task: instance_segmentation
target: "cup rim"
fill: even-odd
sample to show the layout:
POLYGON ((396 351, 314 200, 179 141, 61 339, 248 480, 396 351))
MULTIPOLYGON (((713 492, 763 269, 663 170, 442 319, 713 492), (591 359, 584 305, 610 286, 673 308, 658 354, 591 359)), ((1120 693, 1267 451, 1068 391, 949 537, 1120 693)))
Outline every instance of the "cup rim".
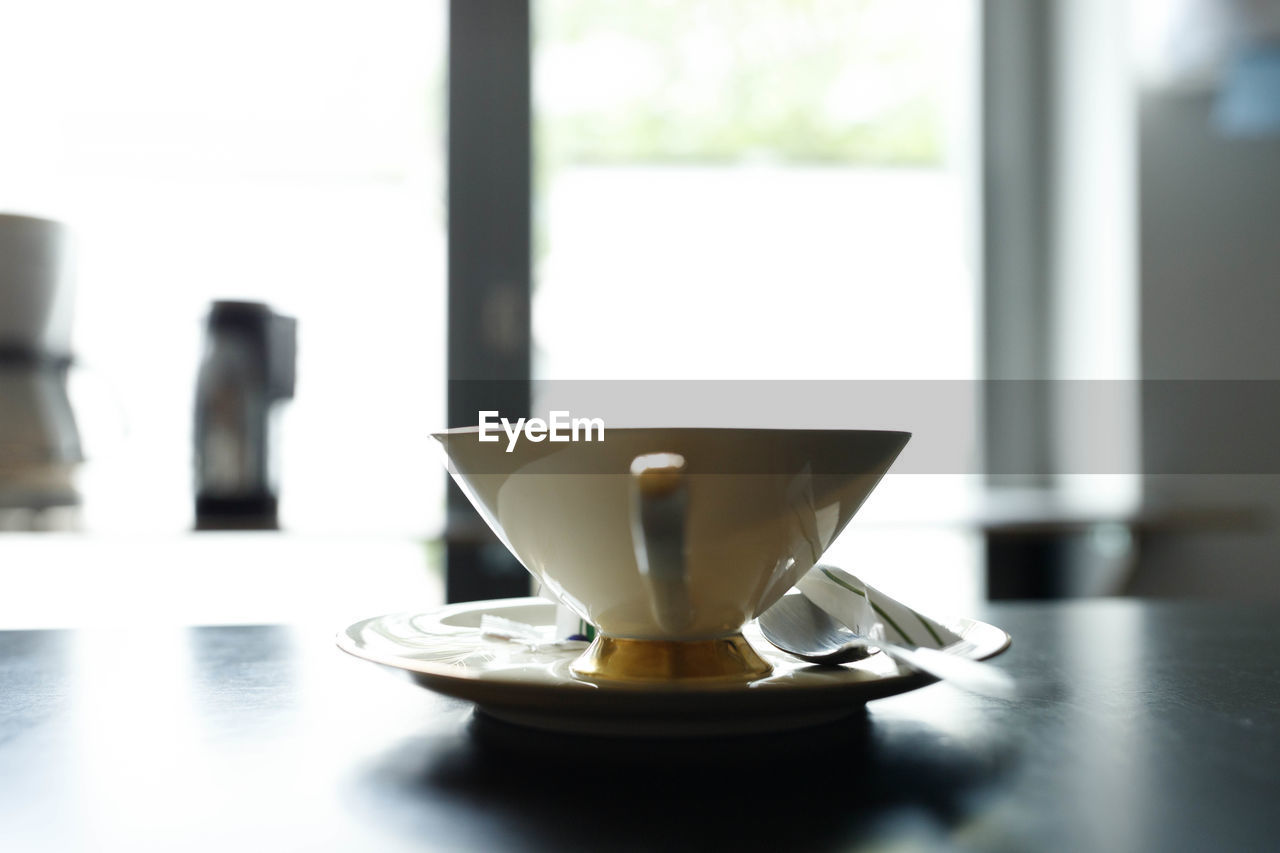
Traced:
MULTIPOLYGON (((909 439, 914 436, 911 431, 882 429, 874 429, 759 427, 606 427, 606 432, 617 432, 633 434, 646 432, 683 433, 731 433, 786 434, 814 434, 831 435, 835 434, 901 436, 909 439)), ((481 428, 477 425, 447 429, 431 432, 432 437, 439 439, 449 436, 457 436, 478 433, 481 428)))
POLYGON ((66 227, 65 223, 59 220, 48 217, 0 210, 0 222, 4 221, 13 222, 23 222, 45 226, 52 226, 58 229, 62 229, 66 227))

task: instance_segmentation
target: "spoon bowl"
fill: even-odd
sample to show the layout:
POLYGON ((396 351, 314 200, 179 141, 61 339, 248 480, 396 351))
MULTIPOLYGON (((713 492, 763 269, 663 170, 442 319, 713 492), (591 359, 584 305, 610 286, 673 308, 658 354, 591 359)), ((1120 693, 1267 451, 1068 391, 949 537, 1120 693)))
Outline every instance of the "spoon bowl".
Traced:
POLYGON ((801 593, 784 596, 759 617, 758 624, 764 636, 772 645, 797 658, 822 665, 838 665, 865 659, 876 650, 869 638, 861 636, 814 604, 801 593))
POLYGON ((943 651, 921 647, 911 648, 890 643, 876 637, 860 634, 833 617, 802 594, 787 594, 758 617, 758 625, 765 639, 780 650, 800 659, 822 665, 837 665, 863 659, 878 649, 901 664, 974 693, 1010 699, 1016 692, 1012 678, 993 666, 943 651))

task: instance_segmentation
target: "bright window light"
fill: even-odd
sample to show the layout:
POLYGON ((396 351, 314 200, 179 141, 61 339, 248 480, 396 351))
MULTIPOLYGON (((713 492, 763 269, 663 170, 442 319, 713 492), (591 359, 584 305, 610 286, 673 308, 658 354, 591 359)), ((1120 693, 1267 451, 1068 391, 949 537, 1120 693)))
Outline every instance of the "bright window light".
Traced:
POLYGON ((191 526, 191 428, 203 316, 212 299, 262 300, 299 320, 298 387, 282 430, 282 524, 289 530, 434 533, 442 521, 443 475, 429 448, 429 430, 444 423, 444 327, 443 102, 446 4, 393 0, 227 0, 200 2, 52 0, 9 9, 0 37, 0 110, 7 130, 0 137, 0 203, 8 210, 57 218, 71 224, 77 240, 78 292, 74 344, 93 403, 82 415, 92 461, 82 482, 89 529, 179 529, 191 526), (125 424, 123 441, 112 428, 97 429, 105 421, 125 424))

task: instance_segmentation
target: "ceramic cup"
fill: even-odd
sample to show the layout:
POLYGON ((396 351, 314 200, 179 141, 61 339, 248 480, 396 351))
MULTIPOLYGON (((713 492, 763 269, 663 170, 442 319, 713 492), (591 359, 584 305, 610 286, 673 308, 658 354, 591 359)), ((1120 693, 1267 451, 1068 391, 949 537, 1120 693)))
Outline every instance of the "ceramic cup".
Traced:
POLYGON ((884 431, 684 428, 608 429, 602 441, 482 441, 477 427, 435 434, 447 454, 451 474, 498 536, 543 585, 600 632, 573 669, 585 677, 641 681, 758 677, 769 669, 741 636, 741 628, 775 601, 820 559, 908 442, 909 433, 884 431))
POLYGON ((0 213, 0 350, 66 357, 70 352, 71 308, 73 295, 70 284, 67 228, 55 221, 26 216, 0 213))

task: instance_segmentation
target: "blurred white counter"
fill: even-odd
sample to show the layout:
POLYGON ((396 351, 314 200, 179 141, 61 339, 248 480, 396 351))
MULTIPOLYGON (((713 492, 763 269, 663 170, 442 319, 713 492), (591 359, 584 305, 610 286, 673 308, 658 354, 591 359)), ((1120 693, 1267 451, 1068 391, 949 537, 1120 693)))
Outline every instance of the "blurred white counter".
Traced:
POLYGON ((140 623, 167 626, 252 624, 323 624, 335 629, 363 617, 402 610, 428 609, 443 602, 443 565, 436 545, 412 539, 302 536, 284 533, 198 533, 164 536, 40 533, 0 533, 0 629, 121 626, 140 623))

